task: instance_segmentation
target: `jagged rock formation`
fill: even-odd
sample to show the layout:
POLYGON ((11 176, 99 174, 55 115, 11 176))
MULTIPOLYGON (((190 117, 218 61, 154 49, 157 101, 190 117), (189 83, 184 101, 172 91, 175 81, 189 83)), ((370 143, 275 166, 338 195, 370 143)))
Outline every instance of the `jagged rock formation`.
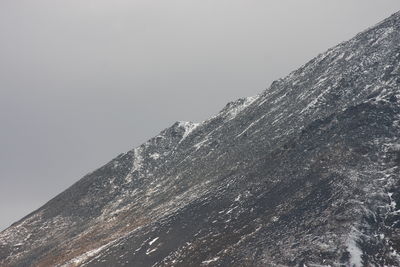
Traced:
POLYGON ((139 147, 119 156, 101 168, 89 174, 39 209, 0 233, 0 266, 385 266, 400 266, 400 173, 400 13, 396 13, 384 21, 320 55, 286 77, 275 82, 258 96, 238 100, 229 104, 216 116, 200 124, 178 122, 139 147))

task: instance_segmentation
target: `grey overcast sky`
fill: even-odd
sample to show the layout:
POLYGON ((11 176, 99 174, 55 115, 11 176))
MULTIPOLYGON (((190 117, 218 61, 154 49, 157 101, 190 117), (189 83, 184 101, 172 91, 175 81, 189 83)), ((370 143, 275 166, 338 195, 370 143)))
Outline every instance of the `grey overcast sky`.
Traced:
POLYGON ((284 76, 318 54, 400 10, 400 0, 196 0, 46 0, 0 0, 0 230, 37 208, 72 184, 85 174, 99 167, 120 153, 128 151, 178 120, 201 121, 216 113, 229 101, 261 92, 274 80, 284 76))

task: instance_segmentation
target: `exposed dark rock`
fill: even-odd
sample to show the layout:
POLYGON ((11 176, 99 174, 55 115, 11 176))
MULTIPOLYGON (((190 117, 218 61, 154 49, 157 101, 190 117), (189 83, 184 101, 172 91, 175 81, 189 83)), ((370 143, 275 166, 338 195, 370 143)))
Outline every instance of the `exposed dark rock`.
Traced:
POLYGON ((120 155, 99 169, 89 174, 39 209, 0 233, 0 266, 256 266, 400 266, 400 138, 400 86, 400 13, 396 13, 384 21, 320 55, 286 77, 275 82, 258 96, 240 99, 230 103, 216 116, 199 124, 178 122, 137 148, 120 155))

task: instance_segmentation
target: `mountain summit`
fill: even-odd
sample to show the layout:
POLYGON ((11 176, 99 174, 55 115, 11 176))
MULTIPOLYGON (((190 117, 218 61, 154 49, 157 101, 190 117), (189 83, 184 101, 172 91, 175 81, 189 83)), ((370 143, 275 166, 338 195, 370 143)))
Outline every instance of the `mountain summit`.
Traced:
POLYGON ((382 22, 318 56, 286 77, 275 82, 259 95, 231 102, 217 115, 202 123, 178 122, 140 146, 119 156, 97 170, 89 174, 43 206, 0 233, 0 266, 7 266, 400 266, 400 13, 396 13, 382 22))

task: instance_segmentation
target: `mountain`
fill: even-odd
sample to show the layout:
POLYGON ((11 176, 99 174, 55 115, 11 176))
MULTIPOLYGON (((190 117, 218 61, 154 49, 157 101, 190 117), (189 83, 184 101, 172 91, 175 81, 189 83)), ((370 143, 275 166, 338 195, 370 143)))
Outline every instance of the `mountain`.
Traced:
POLYGON ((321 54, 286 77, 275 82, 259 95, 231 102, 215 116, 201 123, 178 122, 140 146, 117 157, 102 167, 86 176, 43 206, 0 233, 0 266, 400 266, 400 23, 400 12, 353 38, 321 54))

